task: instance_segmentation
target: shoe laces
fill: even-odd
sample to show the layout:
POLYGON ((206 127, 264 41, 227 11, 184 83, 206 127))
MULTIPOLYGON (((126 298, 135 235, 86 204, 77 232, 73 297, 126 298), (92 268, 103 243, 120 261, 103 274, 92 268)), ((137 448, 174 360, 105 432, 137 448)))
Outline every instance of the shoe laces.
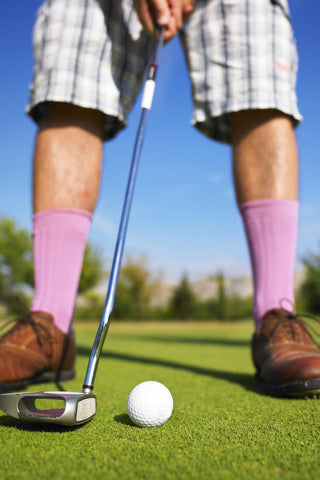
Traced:
MULTIPOLYGON (((283 329, 285 335, 293 340, 296 341, 302 340, 302 332, 306 332, 319 347, 320 341, 315 339, 320 337, 319 328, 316 328, 310 321, 316 323, 319 327, 320 321, 317 317, 307 313, 297 313, 291 312, 286 310, 281 307, 284 313, 278 316, 274 329, 274 335, 281 329, 283 329)), ((279 305, 281 306, 281 300, 279 305)))
POLYGON ((10 324, 15 323, 15 326, 5 334, 3 339, 7 334, 17 339, 16 333, 20 328, 24 326, 28 326, 32 327, 36 337, 37 342, 40 348, 42 354, 45 355, 45 351, 44 346, 45 342, 49 343, 51 350, 54 343, 58 342, 50 332, 48 328, 40 322, 34 319, 29 311, 22 314, 19 318, 9 319, 8 321, 1 325, 0 330, 1 331, 7 328, 10 324))

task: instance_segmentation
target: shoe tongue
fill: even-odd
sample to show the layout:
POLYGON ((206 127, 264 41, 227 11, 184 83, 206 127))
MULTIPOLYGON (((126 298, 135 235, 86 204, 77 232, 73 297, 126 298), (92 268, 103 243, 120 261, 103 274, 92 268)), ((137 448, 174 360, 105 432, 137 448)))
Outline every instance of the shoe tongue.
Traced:
POLYGON ((288 319, 288 313, 290 312, 287 312, 282 309, 272 309, 267 312, 264 316, 260 324, 260 329, 261 327, 262 332, 269 335, 274 329, 278 324, 278 328, 280 328, 280 324, 290 321, 288 319))
POLYGON ((44 312, 36 311, 32 311, 34 312, 30 312, 31 317, 37 322, 42 323, 48 323, 46 322, 54 323, 54 320, 52 315, 48 313, 44 312))

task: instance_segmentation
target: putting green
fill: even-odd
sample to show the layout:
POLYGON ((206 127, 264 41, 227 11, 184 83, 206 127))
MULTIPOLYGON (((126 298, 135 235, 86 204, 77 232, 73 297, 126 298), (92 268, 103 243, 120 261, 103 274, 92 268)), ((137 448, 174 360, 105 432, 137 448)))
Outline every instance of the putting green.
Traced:
MULTIPOLYGON (((252 322, 234 323, 112 323, 98 369, 95 386, 98 403, 97 415, 92 421, 81 427, 70 429, 56 427, 21 423, 0 414, 1 479, 77 479, 81 476, 107 480, 132 479, 260 479, 315 479, 320 471, 319 447, 320 425, 320 404, 318 400, 291 400, 271 398, 260 394, 255 387, 249 345, 252 328, 252 322), (165 425, 150 429, 139 428, 132 424, 126 412, 127 395, 135 385, 146 380, 156 380, 166 385, 171 391, 174 402, 173 415, 165 425)), ((97 327, 96 323, 78 323, 76 327, 78 351, 76 380, 62 384, 66 390, 77 391, 81 388, 90 351, 97 327)), ((54 389, 54 385, 42 384, 37 390, 54 389)))

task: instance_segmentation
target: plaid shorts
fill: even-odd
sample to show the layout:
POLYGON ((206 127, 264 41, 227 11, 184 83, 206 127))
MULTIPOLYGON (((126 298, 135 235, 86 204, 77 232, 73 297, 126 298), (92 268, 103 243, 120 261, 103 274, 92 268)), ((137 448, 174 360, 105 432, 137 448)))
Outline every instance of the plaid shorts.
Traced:
MULTIPOLYGON (((296 92, 297 54, 287 0, 195 0, 195 9, 179 35, 185 54, 192 84, 194 111, 192 122, 202 133, 215 140, 230 143, 229 113, 249 109, 276 109, 287 115, 296 123, 301 119, 297 106, 296 92)), ((143 30, 133 9, 132 0, 46 0, 39 10, 34 30, 34 53, 35 57, 34 76, 30 89, 30 102, 27 108, 28 114, 39 124, 50 102, 68 102, 82 107, 96 109, 105 113, 104 140, 112 138, 126 125, 126 120, 143 82, 152 46, 152 42, 143 30)))

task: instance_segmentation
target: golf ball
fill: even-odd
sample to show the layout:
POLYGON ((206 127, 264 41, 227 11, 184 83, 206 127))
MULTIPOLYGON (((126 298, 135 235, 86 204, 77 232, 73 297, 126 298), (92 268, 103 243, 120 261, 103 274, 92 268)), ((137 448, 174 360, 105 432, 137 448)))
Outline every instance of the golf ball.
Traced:
POLYGON ((173 408, 173 399, 171 394, 167 387, 160 383, 155 381, 146 381, 139 384, 133 389, 129 395, 127 403, 127 409, 130 419, 137 425, 143 427, 150 427, 159 426, 165 423, 171 416, 173 408))

